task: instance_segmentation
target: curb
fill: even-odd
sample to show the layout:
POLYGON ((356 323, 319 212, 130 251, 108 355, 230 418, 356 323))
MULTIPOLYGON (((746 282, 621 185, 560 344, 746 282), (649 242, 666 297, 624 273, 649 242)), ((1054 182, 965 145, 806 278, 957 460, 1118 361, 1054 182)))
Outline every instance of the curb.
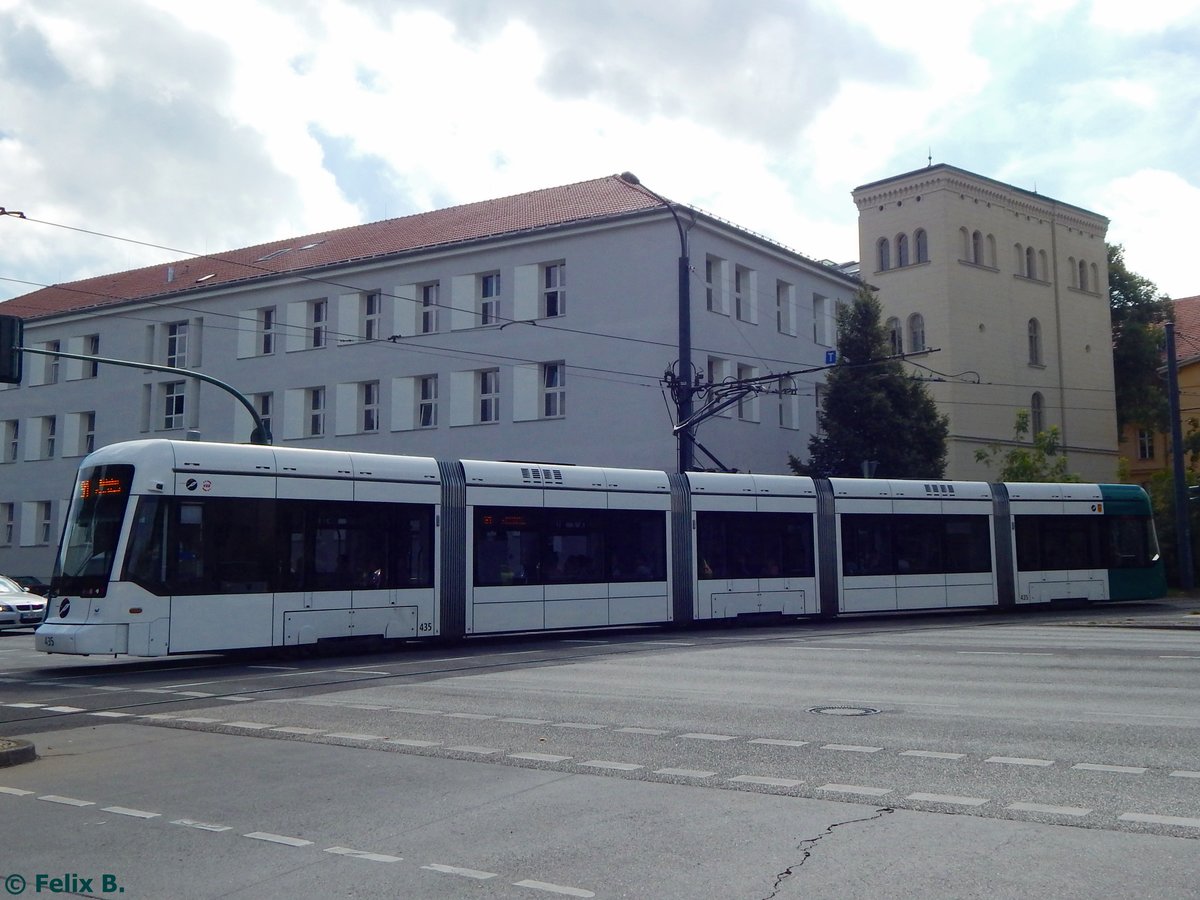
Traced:
POLYGON ((35 760, 37 756, 35 746, 30 741, 0 738, 0 768, 17 765, 35 760))

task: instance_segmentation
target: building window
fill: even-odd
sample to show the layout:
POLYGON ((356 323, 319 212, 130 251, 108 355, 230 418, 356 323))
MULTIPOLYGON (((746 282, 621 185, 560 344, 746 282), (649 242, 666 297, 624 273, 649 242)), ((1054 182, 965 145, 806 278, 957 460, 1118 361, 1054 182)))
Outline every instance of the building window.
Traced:
POLYGON ((20 421, 15 419, 3 422, 3 444, 4 462, 10 463, 18 461, 19 445, 20 421))
MULTIPOLYGON (((740 394, 737 403, 737 419, 744 421, 758 422, 759 418, 759 403, 757 391, 747 390, 740 394)), ((751 365, 738 364, 737 369, 737 380, 743 383, 757 378, 757 369, 751 365)), ((744 383, 743 387, 747 387, 744 383)))
MULTIPOLYGON (((100 338, 98 334, 86 335, 84 341, 84 351, 85 355, 94 356, 99 356, 100 350, 100 338)), ((82 369, 82 378, 94 378, 98 377, 99 362, 93 360, 83 362, 82 369)))
POLYGON ((777 324, 777 329, 781 334, 796 335, 797 331, 796 325, 795 288, 792 284, 782 281, 777 281, 776 290, 777 324))
POLYGON ((1138 456, 1139 460, 1153 460, 1155 456, 1155 436, 1153 431, 1148 429, 1139 429, 1138 434, 1138 456))
POLYGON ((419 286, 421 307, 420 334, 429 334, 438 332, 439 290, 439 282, 432 282, 419 286))
POLYGON ((48 416, 42 418, 42 437, 41 458, 46 459, 50 459, 55 456, 57 448, 57 416, 48 416))
POLYGON ((909 352, 914 353, 921 352, 926 349, 925 338, 925 329, 923 317, 919 314, 913 314, 908 318, 909 344, 910 349, 909 352))
POLYGON ((705 272, 706 306, 708 310, 722 314, 727 314, 727 302, 725 296, 724 274, 725 260, 709 255, 705 258, 705 272))
POLYGON ((561 418, 565 416, 565 364, 561 362, 542 364, 542 413, 544 418, 561 418))
POLYGON ((310 330, 310 349, 318 349, 326 346, 328 337, 328 302, 324 299, 309 302, 309 319, 308 326, 310 330))
POLYGON ((80 427, 80 437, 79 452, 84 455, 91 453, 95 450, 95 441, 96 413, 93 411, 81 414, 79 423, 80 427))
POLYGON ((438 375, 430 375, 418 378, 419 384, 418 415, 417 419, 419 428, 435 428, 438 423, 438 375))
MULTIPOLYGON (((60 357, 56 356, 45 356, 43 384, 54 384, 58 382, 60 369, 60 357)), ((61 342, 57 340, 47 342, 43 345, 45 350, 53 353, 57 353, 61 351, 61 342)))
POLYGON ((916 259, 916 263, 924 263, 929 261, 928 235, 924 229, 918 229, 915 233, 916 259))
POLYGON ((880 238, 877 243, 877 269, 880 271, 885 271, 891 268, 890 244, 887 238, 880 238))
POLYGON ((889 347, 891 355, 898 355, 903 354, 903 330, 899 319, 895 317, 887 319, 886 328, 888 335, 889 347))
POLYGON ((734 308, 735 316, 738 320, 750 323, 756 323, 757 319, 756 310, 756 277, 753 271, 745 267, 735 265, 734 274, 734 308))
POLYGON ((52 504, 48 501, 41 501, 36 504, 36 508, 38 531, 37 543, 45 545, 50 543, 53 531, 52 526, 52 504))
POLYGON ((1031 398, 1031 418, 1030 416, 1031 437, 1035 437, 1045 431, 1044 402, 1042 394, 1036 391, 1031 398))
POLYGON ((479 276, 479 303, 480 325, 486 325, 498 324, 500 312, 501 274, 497 272, 479 276))
POLYGON ((499 421, 499 406, 500 396, 499 369, 489 369, 477 372, 478 423, 494 423, 499 421))
POLYGON ((15 531, 15 504, 10 502, 0 503, 0 544, 9 545, 13 543, 15 531))
POLYGON ((305 436, 310 437, 321 437, 325 432, 326 392, 324 387, 314 387, 306 390, 306 403, 307 425, 305 436))
POLYGON ((1029 364, 1038 366, 1043 365, 1040 327, 1040 322, 1035 318, 1031 318, 1028 323, 1028 338, 1029 364))
POLYGON ((1078 264, 1078 288, 1082 291, 1089 291, 1088 280, 1088 272, 1086 263, 1081 259, 1078 264))
POLYGON ((269 392, 254 394, 253 399, 254 406, 259 415, 265 435, 273 435, 272 423, 273 409, 273 393, 269 392))
POLYGON ((542 305, 541 312, 544 317, 557 317, 565 314, 565 263, 556 263, 543 265, 542 294, 542 305))
POLYGON ((1025 252, 1025 276, 1030 279, 1037 279, 1036 256, 1036 251, 1031 247, 1026 247, 1025 252))
POLYGON ((183 322, 169 323, 166 327, 166 351, 165 358, 167 366, 178 368, 186 367, 188 356, 188 322, 183 322))
POLYGON ((185 406, 185 381, 169 382, 164 385, 164 410, 163 429, 183 429, 185 422, 184 418, 185 406))
POLYGON ((258 310, 256 317, 257 340, 260 355, 272 355, 275 351, 276 327, 276 307, 269 307, 258 310))
POLYGON ((907 235, 902 233, 896 237, 896 263, 898 267, 903 267, 909 265, 909 245, 907 235))
POLYGON ((362 313, 361 332, 364 340, 369 341, 379 340, 381 332, 382 298, 380 292, 367 292, 362 299, 362 313))
POLYGON ((978 265, 985 265, 983 237, 981 232, 977 230, 971 234, 971 252, 970 261, 978 265))
POLYGON ((379 411, 380 385, 378 381, 371 381, 360 384, 361 431, 365 433, 372 433, 379 431, 379 411))

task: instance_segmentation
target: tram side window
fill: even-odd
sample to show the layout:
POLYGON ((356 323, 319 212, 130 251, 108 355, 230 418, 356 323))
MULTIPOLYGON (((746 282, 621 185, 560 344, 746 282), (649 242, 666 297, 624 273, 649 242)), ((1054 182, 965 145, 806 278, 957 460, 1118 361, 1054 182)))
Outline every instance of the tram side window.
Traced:
POLYGON ((944 556, 946 567, 945 571, 949 573, 972 573, 992 571, 992 545, 988 517, 983 515, 944 517, 944 556))
POLYGON ((165 519, 166 503, 161 497, 144 497, 139 500, 134 513, 125 564, 125 578, 156 595, 166 594, 167 573, 163 551, 165 540, 165 519))
POLYGON ((308 501, 279 501, 278 558, 285 562, 278 575, 279 590, 362 590, 428 587, 433 585, 433 544, 432 507, 418 504, 308 501))
POLYGON ((1152 519, 1147 516, 1115 516, 1105 518, 1108 529, 1108 568, 1144 568, 1153 565, 1159 556, 1153 529, 1152 519))
POLYGON ((604 573, 606 553, 604 510, 581 510, 547 509, 545 513, 543 556, 540 569, 543 583, 593 583, 607 580, 604 573))
POLYGON ((620 582, 665 581, 667 565, 666 554, 666 513, 661 511, 641 510, 609 510, 607 514, 608 528, 608 540, 610 549, 609 581, 620 582))
POLYGON ((903 515, 894 517, 892 523, 894 539, 896 575, 941 573, 946 571, 943 555, 943 539, 944 525, 942 516, 930 515, 903 515))
POLYGON ((807 514, 703 511, 697 514, 697 534, 699 578, 706 579, 766 578, 777 577, 812 577, 815 571, 814 560, 812 516, 807 514))
POLYGON ((887 515, 861 514, 846 514, 841 516, 842 564, 843 575, 889 575, 895 573, 892 539, 891 517, 887 515))
POLYGON ((1074 569, 1093 569, 1107 567, 1101 536, 1103 520, 1099 516, 1053 515, 1016 515, 1017 566, 1020 571, 1058 571, 1074 569))
POLYGON ((485 586, 538 583, 540 562, 538 545, 541 532, 541 509, 495 508, 476 508, 475 526, 474 571, 476 585, 485 586))
POLYGON ((273 556, 271 540, 274 529, 273 501, 262 499, 206 498, 202 500, 181 500, 174 504, 167 529, 166 588, 169 593, 184 595, 267 592, 271 589, 273 556))

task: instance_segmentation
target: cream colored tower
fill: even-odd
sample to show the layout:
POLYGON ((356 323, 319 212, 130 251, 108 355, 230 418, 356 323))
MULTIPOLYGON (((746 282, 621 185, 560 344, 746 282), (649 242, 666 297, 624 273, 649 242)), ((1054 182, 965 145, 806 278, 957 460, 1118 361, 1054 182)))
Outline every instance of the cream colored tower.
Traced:
POLYGON ((912 360, 912 372, 931 378, 930 391, 951 423, 946 477, 960 479, 995 479, 997 472, 974 460, 976 451, 994 444, 1011 445, 1017 411, 1029 410, 1034 427, 1058 427, 1072 471, 1088 481, 1115 481, 1117 473, 1117 438, 1105 241, 1108 219, 1096 213, 947 165, 941 164, 857 187, 852 194, 859 211, 861 277, 877 290, 894 344, 906 354, 925 349, 936 351, 912 360))

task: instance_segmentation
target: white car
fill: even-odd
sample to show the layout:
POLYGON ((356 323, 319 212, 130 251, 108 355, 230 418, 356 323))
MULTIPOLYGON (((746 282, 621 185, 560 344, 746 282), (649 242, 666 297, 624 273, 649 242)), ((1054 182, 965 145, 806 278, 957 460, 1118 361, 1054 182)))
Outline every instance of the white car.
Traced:
POLYGON ((42 622, 46 611, 46 597, 27 591, 10 578, 0 575, 0 630, 10 628, 34 626, 42 622))

